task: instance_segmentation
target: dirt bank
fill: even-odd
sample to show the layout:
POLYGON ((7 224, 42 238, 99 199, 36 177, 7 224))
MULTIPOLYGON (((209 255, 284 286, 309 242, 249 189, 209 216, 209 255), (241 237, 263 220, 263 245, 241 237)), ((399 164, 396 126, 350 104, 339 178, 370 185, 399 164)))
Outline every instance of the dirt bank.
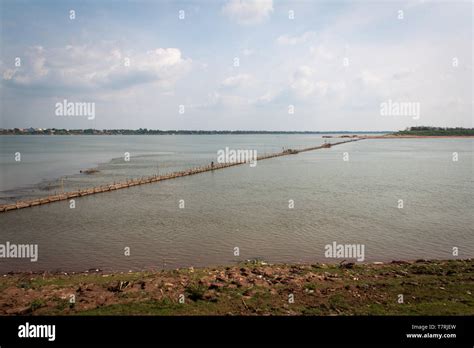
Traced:
POLYGON ((0 315, 212 315, 474 315, 474 260, 427 261, 421 260, 413 262, 397 261, 388 264, 340 265, 310 264, 300 265, 270 265, 260 262, 250 262, 228 267, 172 270, 174 271, 105 274, 98 272, 75 274, 9 274, 2 277, 0 283, 0 315), (402 294, 404 303, 399 302, 402 294))

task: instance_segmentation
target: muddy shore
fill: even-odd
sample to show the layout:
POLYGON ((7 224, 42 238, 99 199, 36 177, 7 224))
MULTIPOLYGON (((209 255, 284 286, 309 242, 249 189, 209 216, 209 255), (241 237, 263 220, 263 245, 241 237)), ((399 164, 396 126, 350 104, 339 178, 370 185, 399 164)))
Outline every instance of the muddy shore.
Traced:
POLYGON ((269 265, 263 262, 246 262, 234 266, 196 269, 190 268, 167 271, 108 274, 98 271, 75 274, 31 274, 23 273, 2 275, 0 282, 0 315, 474 315, 474 260, 395 261, 384 264, 321 264, 269 265))

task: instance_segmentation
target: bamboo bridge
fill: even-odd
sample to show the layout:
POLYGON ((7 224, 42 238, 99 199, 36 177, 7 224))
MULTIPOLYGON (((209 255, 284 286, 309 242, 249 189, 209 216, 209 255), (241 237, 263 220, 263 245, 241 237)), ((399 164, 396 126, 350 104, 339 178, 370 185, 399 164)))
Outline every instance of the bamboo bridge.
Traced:
MULTIPOLYGON (((84 196, 127 188, 140 185, 162 181, 207 172, 244 164, 249 162, 237 162, 233 163, 228 163, 210 164, 203 166, 161 175, 154 175, 143 178, 132 179, 117 183, 102 185, 96 187, 85 189, 81 189, 74 191, 64 192, 42 198, 20 201, 13 204, 6 204, 0 205, 0 213, 20 209, 37 206, 84 196)), ((293 149, 288 149, 281 152, 259 156, 257 158, 257 162, 262 160, 289 155, 331 147, 346 143, 366 139, 361 137, 333 143, 326 143, 319 146, 301 149, 297 150, 293 149)))

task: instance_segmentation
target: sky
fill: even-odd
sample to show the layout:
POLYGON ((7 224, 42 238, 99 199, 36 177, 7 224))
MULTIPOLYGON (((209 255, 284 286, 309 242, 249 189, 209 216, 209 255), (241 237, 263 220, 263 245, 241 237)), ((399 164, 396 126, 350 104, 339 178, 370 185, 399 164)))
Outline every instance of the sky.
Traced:
POLYGON ((27 128, 166 129, 320 131, 343 130, 370 131, 403 129, 410 126, 473 127, 472 51, 473 39, 473 3, 469 1, 274 1, 270 0, 188 1, 44 1, 0 0, 0 128, 27 128), (56 105, 65 101, 72 103, 88 103, 95 108, 94 118, 81 115, 57 116, 56 105), (381 105, 418 105, 419 113, 381 113, 381 105))

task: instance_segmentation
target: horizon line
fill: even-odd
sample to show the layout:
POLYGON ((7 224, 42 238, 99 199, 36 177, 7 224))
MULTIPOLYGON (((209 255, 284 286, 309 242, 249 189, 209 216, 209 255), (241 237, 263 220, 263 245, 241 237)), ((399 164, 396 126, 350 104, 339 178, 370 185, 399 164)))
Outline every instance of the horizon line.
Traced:
POLYGON ((343 132, 348 133, 361 133, 365 132, 376 133, 385 133, 396 132, 400 130, 322 130, 318 131, 314 130, 250 130, 236 129, 232 130, 226 129, 213 129, 209 130, 203 129, 168 129, 134 128, 60 128, 50 127, 46 128, 38 127, 27 127, 23 128, 17 127, 12 128, 0 128, 0 131, 17 130, 21 130, 25 131, 29 130, 36 131, 57 130, 74 131, 83 131, 87 130, 91 131, 132 131, 136 132, 140 131, 153 132, 225 132, 259 133, 339 133, 343 132))

